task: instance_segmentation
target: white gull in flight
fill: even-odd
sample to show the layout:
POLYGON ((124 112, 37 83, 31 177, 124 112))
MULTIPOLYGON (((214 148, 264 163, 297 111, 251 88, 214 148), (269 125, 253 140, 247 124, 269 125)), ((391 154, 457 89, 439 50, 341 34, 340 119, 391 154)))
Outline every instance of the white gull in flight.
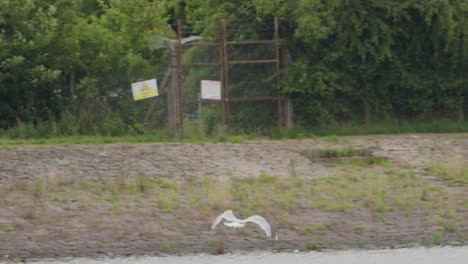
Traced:
POLYGON ((238 218, 233 214, 232 210, 227 210, 216 218, 213 222, 211 228, 211 230, 215 229, 218 224, 223 220, 225 220, 228 222, 223 222, 223 224, 229 227, 231 227, 238 228, 246 226, 244 225, 249 222, 254 223, 260 226, 265 232, 267 236, 267 237, 271 239, 271 227, 269 223, 262 216, 256 215, 251 216, 243 220, 238 218))

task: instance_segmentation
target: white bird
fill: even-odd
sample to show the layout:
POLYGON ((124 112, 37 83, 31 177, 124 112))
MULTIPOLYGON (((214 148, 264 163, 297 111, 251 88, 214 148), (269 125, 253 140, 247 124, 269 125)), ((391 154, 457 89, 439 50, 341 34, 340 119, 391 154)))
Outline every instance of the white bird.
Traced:
POLYGON ((223 224, 226 226, 236 228, 244 227, 245 224, 240 223, 236 222, 224 222, 223 224))
POLYGON ((271 228, 269 223, 262 216, 256 215, 251 216, 243 220, 238 218, 233 214, 232 210, 227 210, 216 218, 213 222, 211 228, 211 230, 215 229, 218 224, 223 220, 227 220, 229 222, 224 222, 224 225, 235 228, 244 227, 246 223, 250 222, 259 225, 265 232, 267 236, 267 237, 271 239, 271 228))

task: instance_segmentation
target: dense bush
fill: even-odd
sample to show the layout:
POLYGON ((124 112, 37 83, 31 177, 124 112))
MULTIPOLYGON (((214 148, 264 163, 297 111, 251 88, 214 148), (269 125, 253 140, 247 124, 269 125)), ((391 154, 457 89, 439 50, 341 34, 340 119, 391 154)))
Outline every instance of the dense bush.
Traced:
MULTIPOLYGON (((232 38, 269 38, 261 32, 250 32, 248 26, 280 17, 280 34, 291 55, 291 66, 282 73, 282 93, 294 99, 295 121, 307 129, 351 123, 394 122, 418 122, 442 119, 463 120, 468 112, 468 2, 464 0, 391 1, 305 0, 272 1, 266 0, 190 0, 133 1, 117 0, 104 1, 92 0, 33 0, 29 1, 1 1, 0 6, 0 134, 20 138, 83 135, 119 135, 144 133, 144 119, 149 102, 131 102, 130 82, 153 78, 166 70, 168 60, 162 51, 150 51, 149 44, 155 34, 174 38, 174 22, 180 18, 193 32, 208 37, 213 36, 219 19, 226 19, 229 25, 235 25, 237 32, 232 38)), ((240 107, 232 105, 232 130, 241 133, 258 132, 268 134, 268 129, 275 126, 274 110, 255 104, 240 107)), ((215 135, 220 128, 219 111, 208 108, 202 115, 206 119, 202 125, 207 135, 215 135)), ((147 128, 161 129, 165 128, 166 104, 162 101, 151 125, 145 124, 147 128)))

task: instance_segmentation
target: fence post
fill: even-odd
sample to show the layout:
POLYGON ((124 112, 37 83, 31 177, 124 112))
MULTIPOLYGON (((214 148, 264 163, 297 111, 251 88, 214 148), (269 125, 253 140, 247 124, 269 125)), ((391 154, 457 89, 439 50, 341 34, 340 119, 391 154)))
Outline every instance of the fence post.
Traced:
MULTIPOLYGON (((286 100, 283 100, 283 108, 282 106, 283 111, 282 116, 284 124, 286 128, 291 128, 293 125, 293 116, 294 118, 293 109, 293 100, 289 97, 287 97, 286 100)), ((281 48, 280 51, 280 69, 284 69, 288 67, 290 61, 289 52, 287 48, 281 48)))
POLYGON ((182 21, 179 19, 177 22, 177 69, 176 67, 177 73, 177 79, 178 87, 177 85, 178 95, 178 120, 177 131, 176 133, 179 138, 183 137, 183 133, 184 109, 183 86, 183 78, 182 55, 182 21))
POLYGON ((223 117, 223 123, 224 131, 228 133, 229 127, 229 91, 228 68, 227 46, 226 25, 226 21, 222 19, 220 29, 220 51, 221 79, 222 93, 223 117))
POLYGON ((182 124, 183 111, 182 107, 183 105, 182 101, 183 99, 181 91, 182 91, 181 86, 181 43, 181 23, 182 22, 178 21, 177 26, 177 45, 170 45, 169 48, 171 56, 171 81, 168 87, 168 124, 169 128, 175 137, 180 138, 183 136, 183 122, 182 124))
POLYGON ((277 87, 279 95, 278 108, 279 106, 279 122, 281 127, 291 128, 293 124, 293 103, 292 99, 288 96, 289 97, 284 98, 280 90, 281 78, 279 74, 282 69, 286 69, 289 65, 290 60, 289 51, 286 47, 281 47, 280 43, 279 28, 279 22, 277 17, 275 17, 275 40, 276 48, 277 70, 277 87))
POLYGON ((276 83, 276 87, 278 95, 278 126, 280 129, 284 127, 285 123, 285 116, 283 104, 283 100, 280 89, 280 77, 278 73, 280 72, 281 66, 280 50, 279 29, 279 24, 278 19, 276 16, 274 19, 274 32, 275 48, 276 70, 276 77, 275 79, 276 83))

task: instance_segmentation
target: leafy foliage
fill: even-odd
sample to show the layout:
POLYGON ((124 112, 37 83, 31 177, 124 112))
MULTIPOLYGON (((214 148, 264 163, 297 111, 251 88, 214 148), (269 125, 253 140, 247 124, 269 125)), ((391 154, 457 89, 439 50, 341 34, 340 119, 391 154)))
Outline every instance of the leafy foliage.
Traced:
MULTIPOLYGON (((134 0, 41 0, 11 1, 0 1, 0 129, 10 129, 12 136, 26 136, 92 134, 115 135, 130 133, 141 133, 143 116, 149 102, 132 103, 128 88, 131 82, 153 77, 164 70, 168 61, 162 51, 150 51, 149 44, 154 34, 173 38, 175 21, 180 19, 196 33, 211 39, 218 30, 217 22, 222 19, 235 26, 237 33, 229 37, 233 39, 267 38, 266 33, 249 31, 251 24, 269 21, 276 16, 281 18, 280 25, 281 36, 291 53, 292 63, 282 74, 282 92, 295 100, 295 121, 304 126, 312 126, 376 120, 403 120, 464 119, 468 108, 468 2, 464 0, 430 0, 424 1, 402 0, 366 0, 360 1, 338 0, 235 0, 231 1, 211 0, 134 0)), ((243 132, 258 125, 249 123, 237 128, 243 132)), ((238 113, 256 114, 259 110, 246 108, 238 113)), ((271 123, 271 117, 266 116, 257 123, 271 123)), ((232 120, 243 120, 238 115, 232 120)))

